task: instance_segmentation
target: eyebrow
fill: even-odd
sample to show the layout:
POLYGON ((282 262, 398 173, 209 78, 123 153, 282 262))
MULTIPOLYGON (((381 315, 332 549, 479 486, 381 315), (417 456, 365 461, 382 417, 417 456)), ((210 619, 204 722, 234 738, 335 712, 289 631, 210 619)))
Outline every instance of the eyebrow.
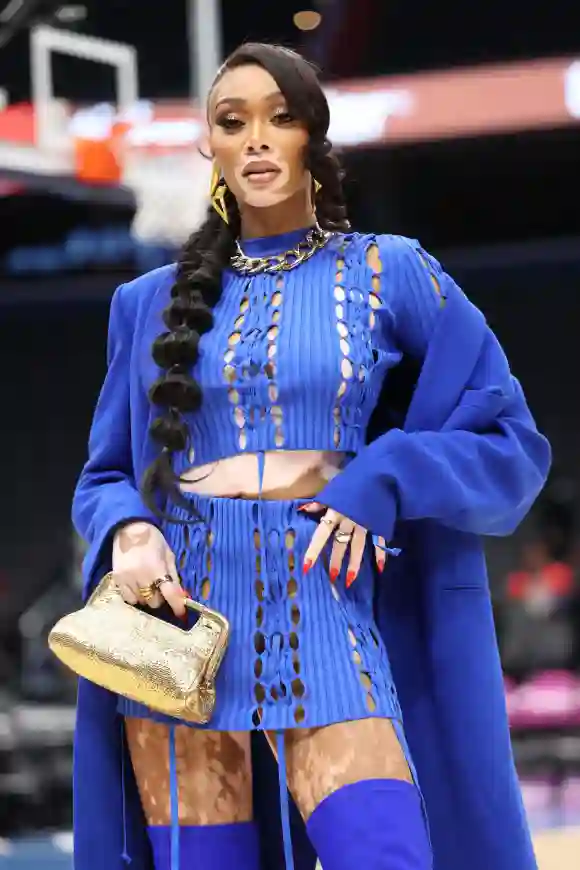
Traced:
MULTIPOLYGON (((234 106, 242 106, 247 104, 247 100, 242 97, 223 97, 214 105, 214 112, 223 104, 228 104, 234 106)), ((280 90, 277 90, 267 95, 264 99, 264 102, 269 102, 284 96, 280 90)))

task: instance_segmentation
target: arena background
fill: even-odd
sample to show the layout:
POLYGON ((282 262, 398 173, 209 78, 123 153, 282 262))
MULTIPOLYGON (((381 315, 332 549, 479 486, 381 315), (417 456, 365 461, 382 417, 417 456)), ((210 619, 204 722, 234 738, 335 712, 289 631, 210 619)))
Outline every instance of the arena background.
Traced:
POLYGON ((45 635, 56 618, 77 604, 82 545, 73 534, 69 517, 72 488, 86 453, 87 429, 103 374, 108 301, 117 284, 168 261, 205 209, 210 167, 198 151, 203 142, 202 97, 220 59, 245 38, 272 40, 299 48, 320 66, 332 108, 332 134, 346 165, 349 208, 355 228, 415 236, 444 263, 487 316, 504 345, 540 425, 553 442, 555 465, 548 485, 532 515, 512 539, 489 542, 489 564, 515 749, 541 870, 580 868, 580 599, 578 577, 578 512, 580 405, 577 391, 580 264, 580 7, 558 0, 549 4, 493 0, 473 6, 455 0, 407 5, 400 0, 337 0, 241 4, 230 0, 168 0, 163 4, 102 0, 66 5, 48 0, 0 0, 0 369, 2 373, 0 585, 0 865, 4 870, 71 869, 70 769, 75 686, 48 654, 45 635))

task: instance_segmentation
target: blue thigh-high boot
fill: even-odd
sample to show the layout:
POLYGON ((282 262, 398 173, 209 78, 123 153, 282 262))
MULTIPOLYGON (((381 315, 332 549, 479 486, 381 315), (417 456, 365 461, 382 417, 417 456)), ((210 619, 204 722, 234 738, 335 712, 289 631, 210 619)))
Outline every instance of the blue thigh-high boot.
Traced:
POLYGON ((155 870, 227 870, 232 867, 238 870, 260 870, 260 851, 257 825, 253 822, 238 822, 229 824, 197 826, 179 825, 178 818, 179 806, 175 728, 171 727, 169 735, 169 757, 171 826, 148 826, 148 834, 152 849, 155 870))
POLYGON ((314 811, 307 823, 308 834, 318 854, 323 870, 351 870, 356 867, 366 870, 432 870, 432 855, 419 791, 412 783, 396 780, 367 780, 342 787, 324 799, 314 811))
POLYGON ((178 831, 178 849, 175 848, 175 834, 170 826, 149 826, 148 833, 152 849, 155 870, 231 870, 260 870, 259 845, 256 825, 252 822, 243 822, 220 825, 196 826, 179 826, 178 831), (174 845, 172 849, 172 833, 174 845))

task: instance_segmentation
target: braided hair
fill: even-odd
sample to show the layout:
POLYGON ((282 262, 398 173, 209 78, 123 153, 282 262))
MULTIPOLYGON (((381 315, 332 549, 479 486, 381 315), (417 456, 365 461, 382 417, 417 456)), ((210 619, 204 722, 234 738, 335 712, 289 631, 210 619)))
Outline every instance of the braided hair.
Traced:
MULTIPOLYGON (((168 497, 192 513, 192 508, 179 489, 180 478, 173 470, 173 454, 189 448, 190 435, 185 415, 199 410, 202 400, 202 389, 191 373, 199 355, 200 338, 213 327, 212 309, 220 300, 223 272, 234 253, 241 226, 240 213, 235 199, 228 189, 225 200, 229 223, 225 223, 211 206, 204 223, 186 242, 178 262, 175 282, 171 290, 171 302, 162 314, 166 330, 153 342, 152 355, 161 373, 149 389, 150 402, 160 410, 150 427, 150 435, 160 449, 160 453, 145 473, 141 486, 144 502, 159 514, 158 496, 168 497)), ((343 171, 327 137, 330 120, 329 106, 313 66, 297 53, 283 47, 258 43, 247 43, 235 50, 221 67, 214 82, 213 88, 226 72, 247 65, 259 65, 273 77, 285 98, 290 112, 305 125, 309 135, 305 156, 305 166, 321 186, 314 199, 318 224, 325 230, 346 232, 350 229, 342 187, 343 171)))

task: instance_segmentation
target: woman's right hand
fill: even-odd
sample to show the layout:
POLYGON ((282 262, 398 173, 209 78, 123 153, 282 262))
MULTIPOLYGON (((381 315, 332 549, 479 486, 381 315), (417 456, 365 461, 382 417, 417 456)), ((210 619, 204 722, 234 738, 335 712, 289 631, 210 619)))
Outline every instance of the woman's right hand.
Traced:
POLYGON ((123 599, 133 605, 140 604, 159 609, 165 599, 177 617, 182 617, 186 610, 184 600, 187 596, 180 583, 174 555, 160 530, 151 523, 136 521, 123 526, 116 531, 113 541, 112 570, 123 599), (159 586, 153 597, 146 600, 140 590, 169 575, 173 582, 166 581, 159 586))

